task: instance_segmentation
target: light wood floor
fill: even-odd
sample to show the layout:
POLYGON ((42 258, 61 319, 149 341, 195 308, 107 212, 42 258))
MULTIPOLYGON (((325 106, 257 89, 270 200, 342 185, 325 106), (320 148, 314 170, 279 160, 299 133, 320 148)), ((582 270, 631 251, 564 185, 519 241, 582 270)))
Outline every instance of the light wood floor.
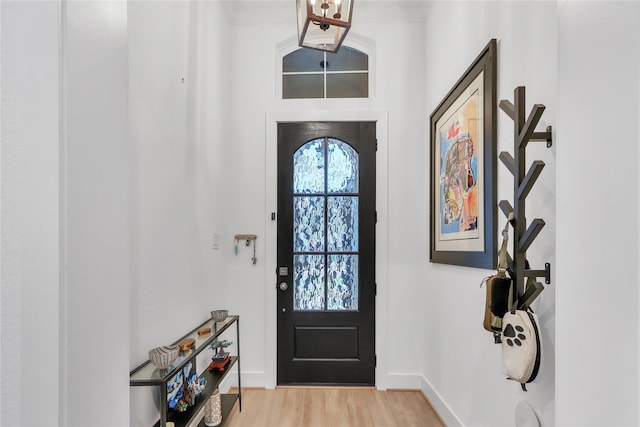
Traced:
POLYGON ((237 403, 225 423, 225 427, 326 427, 349 426, 365 427, 369 426, 438 427, 445 426, 420 391, 379 391, 373 388, 332 388, 316 387, 306 388, 298 387, 290 388, 286 387, 273 390, 242 388, 242 411, 239 412, 237 403))

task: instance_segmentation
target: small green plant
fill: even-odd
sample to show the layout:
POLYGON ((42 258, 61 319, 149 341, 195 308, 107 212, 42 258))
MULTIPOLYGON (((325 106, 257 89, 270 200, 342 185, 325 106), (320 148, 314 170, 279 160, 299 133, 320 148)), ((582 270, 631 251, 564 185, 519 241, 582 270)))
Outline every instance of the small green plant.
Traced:
POLYGON ((217 354, 222 354, 224 353, 224 349, 232 344, 232 342, 227 340, 220 340, 216 339, 210 344, 210 348, 214 350, 217 354))

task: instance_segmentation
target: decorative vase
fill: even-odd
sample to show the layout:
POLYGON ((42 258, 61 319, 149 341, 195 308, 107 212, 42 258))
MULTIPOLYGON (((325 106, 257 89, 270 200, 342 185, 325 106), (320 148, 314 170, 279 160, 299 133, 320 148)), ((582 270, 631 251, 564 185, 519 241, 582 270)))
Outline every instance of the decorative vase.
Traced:
POLYGON ((221 423, 222 419, 221 408, 221 399, 220 394, 217 388, 208 399, 205 405, 204 410, 204 421, 205 425, 210 427, 217 426, 221 423))

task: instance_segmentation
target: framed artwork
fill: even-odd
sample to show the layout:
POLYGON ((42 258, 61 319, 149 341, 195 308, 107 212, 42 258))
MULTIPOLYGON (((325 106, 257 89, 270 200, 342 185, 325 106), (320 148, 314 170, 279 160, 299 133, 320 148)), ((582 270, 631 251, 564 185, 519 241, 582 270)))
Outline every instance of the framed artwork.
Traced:
POLYGON ((496 40, 492 39, 441 102, 430 116, 430 166, 431 170, 430 199, 430 227, 431 233, 430 262, 490 269, 496 269, 497 248, 496 229, 496 121, 497 107, 496 84, 496 40))

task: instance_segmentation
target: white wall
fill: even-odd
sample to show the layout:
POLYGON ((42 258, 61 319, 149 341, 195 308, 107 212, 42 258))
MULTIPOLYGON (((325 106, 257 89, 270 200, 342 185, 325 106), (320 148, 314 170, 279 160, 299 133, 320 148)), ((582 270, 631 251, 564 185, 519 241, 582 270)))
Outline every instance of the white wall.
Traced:
MULTIPOLYGON (((513 425, 516 405, 523 400, 533 407, 543 425, 554 425, 555 286, 560 286, 552 275, 552 282, 532 305, 539 317, 543 346, 543 365, 538 382, 529 386, 525 394, 517 383, 507 381, 501 373, 500 346, 494 344, 492 336, 482 328, 485 292, 478 284, 492 271, 430 263, 419 280, 423 290, 421 370, 424 376, 423 389, 449 425, 513 425)), ((426 60, 425 117, 430 114, 491 38, 497 38, 497 97, 513 101, 516 86, 526 86, 527 114, 535 102, 547 106, 537 129, 544 130, 548 124, 556 127, 556 32, 557 24, 555 3, 551 2, 435 2, 429 11, 426 24, 426 60)), ((546 261, 555 266, 555 208, 556 144, 549 150, 544 143, 531 142, 527 150, 527 163, 537 159, 545 161, 546 166, 527 200, 527 219, 544 218, 546 225, 527 253, 533 268, 543 268, 546 261)), ((513 122, 498 108, 498 150, 513 153, 513 122)), ((498 200, 513 200, 513 177, 498 160, 498 200)), ((498 210, 498 228, 504 227, 504 216, 498 210)), ((428 188, 428 175, 424 174, 421 187, 428 188)), ((426 214, 421 224, 425 230, 429 221, 426 214)), ((427 130, 421 143, 428 145, 427 130)), ((423 259, 428 259, 427 247, 423 259)))
POLYGON ((581 2, 563 1, 558 4, 558 161, 561 166, 558 176, 557 359, 557 426, 635 426, 639 425, 638 356, 639 333, 638 302, 638 208, 639 182, 638 171, 640 64, 640 5, 636 2, 581 2))
POLYGON ((275 385, 275 254, 274 223, 268 220, 269 213, 276 210, 275 132, 277 120, 351 120, 365 117, 379 119, 378 136, 384 146, 378 153, 378 172, 386 181, 378 184, 378 234, 386 236, 378 240, 379 254, 385 253, 384 265, 378 265, 378 314, 384 311, 384 321, 377 324, 376 343, 380 364, 375 374, 378 387, 417 388, 420 383, 420 341, 415 339, 421 326, 415 321, 424 306, 419 298, 421 285, 416 279, 425 271, 426 229, 419 226, 427 211, 427 201, 419 184, 429 153, 422 139, 424 120, 422 105, 423 69, 422 51, 415 48, 415 41, 422 39, 423 27, 421 22, 393 21, 388 25, 380 25, 378 20, 357 19, 345 43, 356 42, 355 47, 373 51, 372 61, 374 96, 367 100, 280 100, 274 88, 280 76, 277 72, 282 51, 295 46, 287 43, 296 34, 295 21, 287 20, 277 25, 260 23, 231 26, 232 53, 230 66, 233 71, 228 161, 229 211, 228 228, 231 233, 257 233, 258 266, 251 265, 247 251, 230 258, 227 266, 229 280, 228 307, 242 316, 244 338, 243 347, 243 370, 247 385, 270 386, 275 385))
POLYGON ((2 381, 2 425, 126 425, 128 421, 128 379, 121 374, 129 368, 127 359, 129 287, 129 173, 127 135, 127 73, 126 4, 121 2, 46 2, 2 2, 2 113, 2 381), (100 393, 86 392, 99 389, 100 393))
MULTIPOLYGON (((227 216, 234 214, 228 207, 227 184, 234 172, 226 166, 228 145, 224 132, 227 127, 229 92, 227 78, 229 67, 225 16, 219 2, 129 2, 129 99, 130 117, 129 140, 132 156, 132 174, 131 185, 133 193, 131 246, 132 266, 129 369, 133 369, 148 358, 148 349, 174 342, 208 318, 211 309, 226 308, 224 296, 228 291, 225 262, 232 250, 233 241, 226 225, 227 216), (220 248, 213 250, 213 233, 219 234, 220 248)), ((158 419, 158 392, 152 387, 131 387, 131 415, 129 425, 149 426, 158 419)))
POLYGON ((128 379, 121 374, 129 368, 127 350, 130 325, 129 316, 131 233, 131 177, 130 148, 127 137, 128 124, 127 85, 127 13, 126 2, 67 2, 63 10, 63 66, 64 80, 60 86, 63 95, 61 165, 63 193, 61 200, 62 230, 62 264, 65 268, 61 288, 62 415, 61 424, 67 426, 106 426, 125 425, 129 422, 128 401, 128 379))
POLYGON ((58 151, 59 113, 59 63, 60 3, 52 2, 2 2, 0 6, 2 51, 1 84, 2 113, 0 162, 1 180, 0 239, 2 243, 1 253, 0 322, 0 424, 7 426, 21 425, 42 426, 57 423, 59 414, 59 284, 59 203, 60 192, 58 151), (34 389, 48 399, 33 399, 32 394, 34 389), (38 412, 32 409, 37 402, 38 412))

